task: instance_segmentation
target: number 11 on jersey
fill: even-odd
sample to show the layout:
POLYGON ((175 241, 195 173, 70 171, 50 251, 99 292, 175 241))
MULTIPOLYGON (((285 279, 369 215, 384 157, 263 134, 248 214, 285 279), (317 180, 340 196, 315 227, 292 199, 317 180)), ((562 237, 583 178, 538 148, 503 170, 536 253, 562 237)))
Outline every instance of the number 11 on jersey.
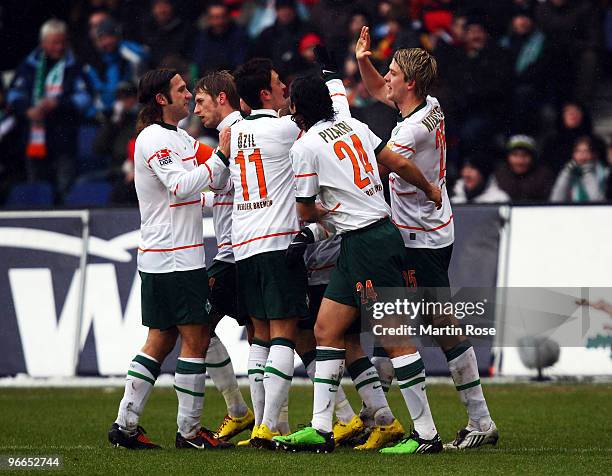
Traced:
POLYGON ((260 149, 255 149, 248 157, 246 161, 244 153, 241 149, 237 155, 235 161, 240 166, 240 172, 242 191, 244 201, 249 201, 250 197, 247 179, 247 163, 254 163, 257 179, 259 191, 259 198, 263 199, 267 197, 267 189, 261 153, 260 149))

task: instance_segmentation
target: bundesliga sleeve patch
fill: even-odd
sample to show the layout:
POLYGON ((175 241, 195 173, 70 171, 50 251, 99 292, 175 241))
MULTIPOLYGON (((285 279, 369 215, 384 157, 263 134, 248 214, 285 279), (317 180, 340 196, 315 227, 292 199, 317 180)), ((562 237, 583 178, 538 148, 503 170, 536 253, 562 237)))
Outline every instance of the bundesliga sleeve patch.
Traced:
POLYGON ((169 164, 173 161, 172 160, 170 156, 171 152, 169 149, 163 149, 159 151, 157 151, 154 155, 154 156, 157 160, 160 166, 164 166, 169 164))

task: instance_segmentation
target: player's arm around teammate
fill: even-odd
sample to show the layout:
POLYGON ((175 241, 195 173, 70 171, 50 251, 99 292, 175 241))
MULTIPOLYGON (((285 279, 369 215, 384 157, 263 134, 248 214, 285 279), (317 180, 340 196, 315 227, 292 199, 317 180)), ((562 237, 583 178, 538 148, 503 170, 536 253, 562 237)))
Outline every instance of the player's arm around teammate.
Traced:
POLYGON ((162 69, 148 72, 141 79, 139 85, 139 99, 144 106, 139 116, 135 156, 135 182, 141 216, 141 236, 138 251, 138 267, 141 279, 142 309, 142 322, 149 330, 146 342, 141 351, 133 360, 127 375, 124 396, 120 404, 118 415, 108 434, 111 444, 132 449, 150 449, 160 447, 148 440, 139 424, 139 419, 165 358, 172 349, 180 333, 181 347, 175 374, 175 387, 178 399, 176 447, 197 449, 230 447, 213 437, 211 432, 199 425, 204 402, 205 354, 209 339, 209 316, 205 305, 208 295, 201 222, 200 193, 226 165, 217 154, 206 164, 198 166, 195 157, 198 145, 187 133, 177 127, 178 122, 188 115, 189 100, 193 97, 177 71, 162 69))
MULTIPOLYGON (((346 360, 346 335, 352 326, 359 325, 360 307, 366 297, 376 293, 375 288, 403 287, 402 266, 404 251, 401 236, 389 219, 389 208, 384 199, 375 157, 384 147, 384 143, 370 131, 366 125, 354 119, 337 119, 323 85, 314 78, 301 78, 292 84, 291 95, 293 119, 308 132, 291 148, 291 157, 296 177, 302 178, 297 184, 296 198, 299 213, 311 218, 317 216, 315 198, 319 199, 342 236, 340 253, 320 307, 315 328, 317 347, 312 425, 287 437, 275 437, 279 446, 292 450, 329 451, 333 449, 332 416, 338 386, 346 360)), ((419 432, 411 435, 402 446, 409 446, 403 451, 394 448, 392 452, 434 452, 441 451, 441 443, 433 422, 424 390, 421 386, 411 387, 408 406, 419 432)), ((397 365, 420 382, 424 380, 424 369, 418 352, 412 346, 397 365)), ((432 188, 421 176, 421 185, 432 188)))

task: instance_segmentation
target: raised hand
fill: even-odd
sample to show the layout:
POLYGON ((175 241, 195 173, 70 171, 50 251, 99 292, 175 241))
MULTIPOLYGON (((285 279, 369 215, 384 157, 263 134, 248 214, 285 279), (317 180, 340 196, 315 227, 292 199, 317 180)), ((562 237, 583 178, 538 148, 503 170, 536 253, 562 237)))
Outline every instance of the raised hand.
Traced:
POLYGON ((337 73, 339 70, 339 68, 335 57, 325 46, 317 45, 314 49, 315 58, 321 69, 323 75, 337 73))
POLYGON ((359 38, 356 44, 355 50, 356 58, 358 61, 366 58, 372 55, 372 52, 370 51, 371 43, 369 31, 369 27, 363 26, 359 38))

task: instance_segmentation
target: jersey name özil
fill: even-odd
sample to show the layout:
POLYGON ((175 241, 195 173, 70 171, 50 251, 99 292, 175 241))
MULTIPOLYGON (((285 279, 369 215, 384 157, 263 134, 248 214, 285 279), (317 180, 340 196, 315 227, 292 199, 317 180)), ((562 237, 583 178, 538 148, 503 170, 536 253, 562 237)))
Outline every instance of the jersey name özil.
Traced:
POLYGON ((295 188, 293 172, 289 158, 289 150, 301 132, 289 116, 279 118, 274 110, 261 109, 252 111, 250 116, 232 126, 231 131, 230 173, 234 189, 234 195, 232 219, 232 247, 236 261, 244 259, 256 254, 286 249, 299 230, 297 215, 295 207, 295 188))
POLYGON ((330 211, 328 218, 335 226, 339 234, 362 228, 390 215, 390 209, 384 199, 383 188, 377 167, 376 154, 385 144, 364 124, 348 116, 332 121, 322 121, 314 125, 291 149, 291 157, 296 179, 297 200, 312 198, 317 195, 323 207, 330 211))
POLYGON ((401 179, 397 174, 391 173, 389 177, 392 217, 393 221, 400 230, 406 247, 417 248, 440 248, 452 244, 454 240, 453 216, 446 186, 446 151, 444 115, 437 100, 429 95, 424 104, 409 116, 398 123, 392 132, 388 146, 393 151, 413 160, 427 180, 440 186, 442 193, 442 207, 438 211, 433 202, 429 201, 423 191, 401 179))

